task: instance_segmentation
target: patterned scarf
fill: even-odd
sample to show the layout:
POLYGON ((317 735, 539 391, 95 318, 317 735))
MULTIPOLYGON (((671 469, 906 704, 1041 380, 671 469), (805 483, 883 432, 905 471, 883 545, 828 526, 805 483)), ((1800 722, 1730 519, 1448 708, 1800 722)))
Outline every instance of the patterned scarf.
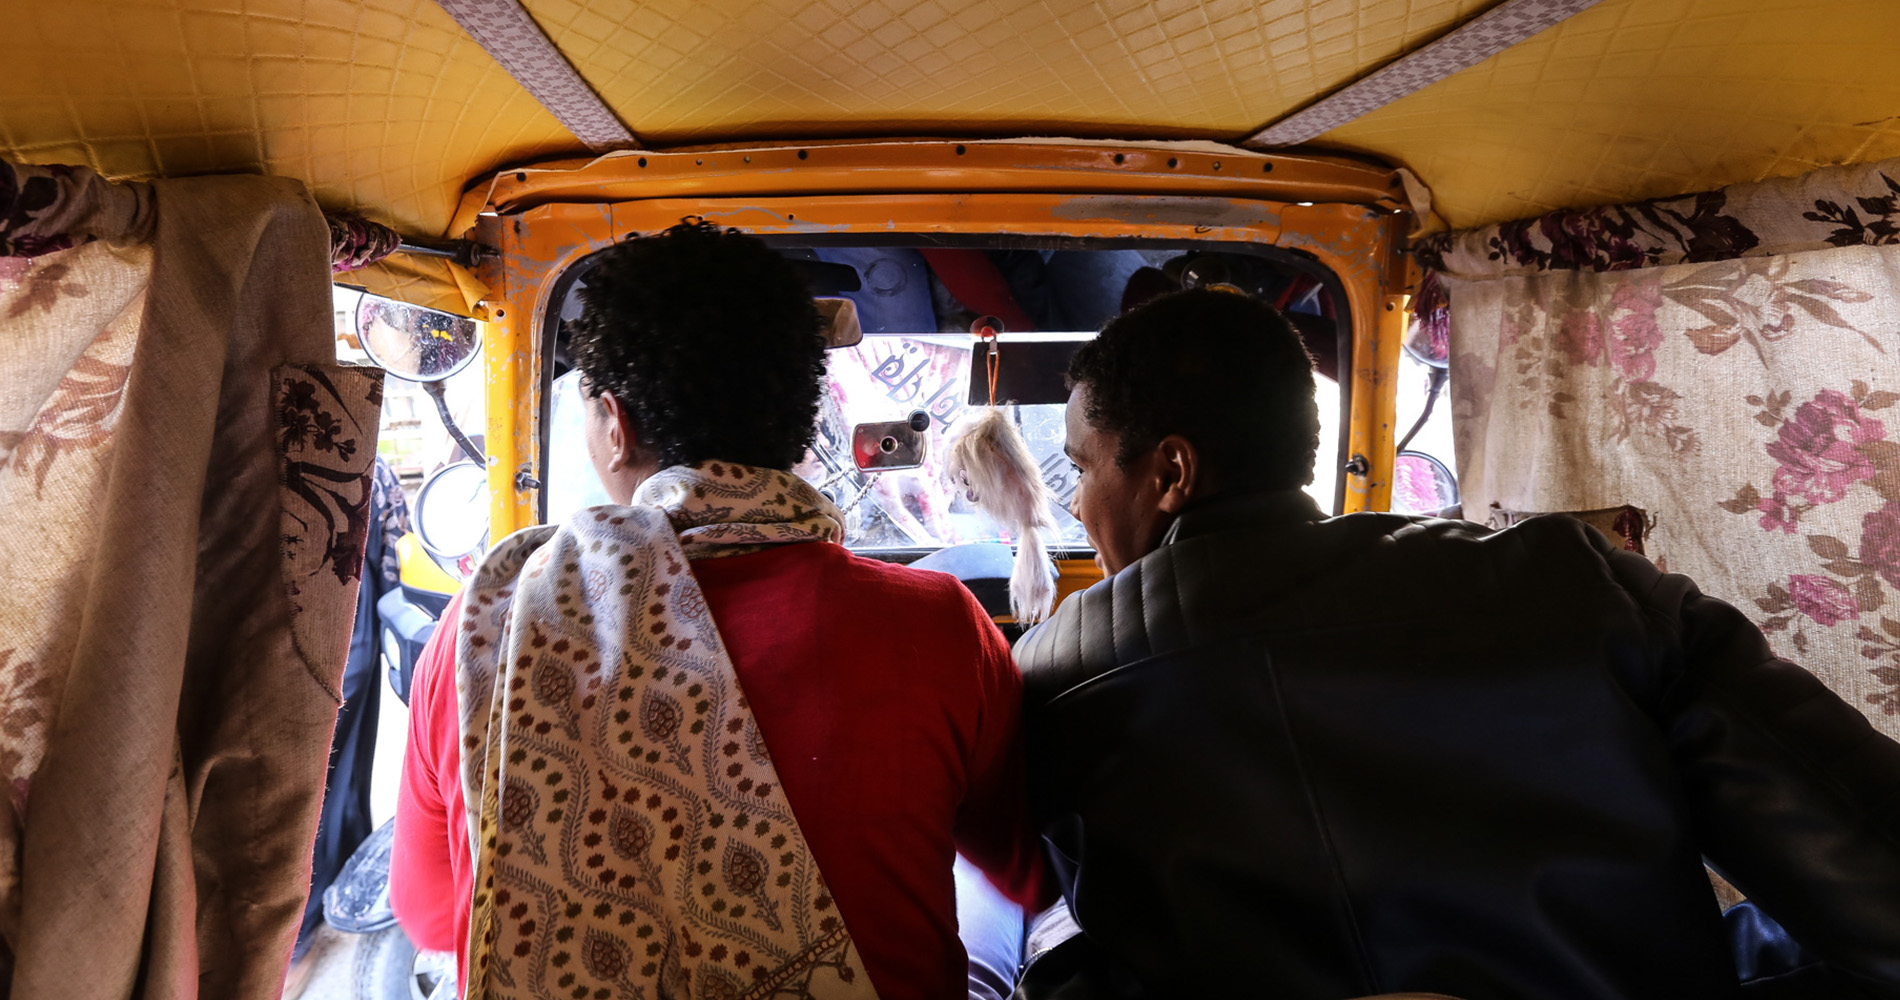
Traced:
POLYGON ((791 473, 711 462, 666 470, 643 484, 632 506, 581 510, 565 525, 519 531, 493 548, 468 588, 457 650, 465 793, 476 864, 466 997, 546 1000, 609 1000, 613 998, 875 998, 875 992, 790 807, 687 559, 754 551, 775 544, 839 539, 843 517, 826 499, 791 473))

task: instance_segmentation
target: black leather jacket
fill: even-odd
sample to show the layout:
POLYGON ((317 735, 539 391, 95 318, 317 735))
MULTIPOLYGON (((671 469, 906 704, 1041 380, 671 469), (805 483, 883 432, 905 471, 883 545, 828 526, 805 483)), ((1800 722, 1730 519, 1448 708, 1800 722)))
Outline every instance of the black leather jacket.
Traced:
POLYGON ((1900 749, 1802 668, 1776 658, 1743 615, 1569 518, 1540 518, 1498 533, 1462 522, 1363 513, 1325 520, 1301 493, 1226 498, 1184 513, 1160 550, 1068 602, 1021 641, 1032 800, 1063 889, 1093 947, 1097 993, 1328 998, 1420 990, 1466 998, 1711 998, 1737 995, 1737 976, 1703 864, 1705 857, 1839 976, 1878 997, 1900 979, 1900 749))

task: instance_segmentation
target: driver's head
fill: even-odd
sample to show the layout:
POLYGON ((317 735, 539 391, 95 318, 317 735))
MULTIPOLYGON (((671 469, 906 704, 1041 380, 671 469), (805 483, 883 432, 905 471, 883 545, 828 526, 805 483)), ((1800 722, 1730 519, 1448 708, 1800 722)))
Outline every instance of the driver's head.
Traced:
POLYGON ((626 503, 641 480, 662 468, 712 460, 787 470, 802 457, 811 441, 825 367, 821 320, 802 275, 785 259, 754 237, 693 221, 652 236, 632 239, 601 252, 581 294, 584 309, 572 326, 571 351, 589 399, 588 450, 612 499, 626 503))
POLYGON ((1070 510, 1083 525, 1107 572, 1114 573, 1155 549, 1172 521, 1190 502, 1215 494, 1294 489, 1310 482, 1319 432, 1312 363, 1295 331, 1275 309, 1243 295, 1212 289, 1167 294, 1119 317, 1075 354, 1069 373, 1072 389, 1067 414, 1067 450, 1080 475, 1070 510))

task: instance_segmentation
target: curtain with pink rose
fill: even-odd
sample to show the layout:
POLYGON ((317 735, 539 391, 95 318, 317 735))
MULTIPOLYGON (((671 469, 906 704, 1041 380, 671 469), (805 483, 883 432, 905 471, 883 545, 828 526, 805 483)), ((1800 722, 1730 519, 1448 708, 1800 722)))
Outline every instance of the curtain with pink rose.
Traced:
POLYGON ((1889 734, 1900 738, 1900 161, 1888 161, 1653 202, 1563 213, 1438 237, 1421 254, 1434 275, 1421 298, 1420 322, 1449 321, 1455 442, 1467 518, 1636 505, 1653 518, 1646 553, 1748 613, 1785 655, 1812 670, 1889 734))

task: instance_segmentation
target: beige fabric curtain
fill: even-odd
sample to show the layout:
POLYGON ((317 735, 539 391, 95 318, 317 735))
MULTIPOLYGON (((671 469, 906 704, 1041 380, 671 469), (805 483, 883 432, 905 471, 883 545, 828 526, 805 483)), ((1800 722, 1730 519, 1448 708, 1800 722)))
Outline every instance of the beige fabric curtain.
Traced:
POLYGON ((1455 442, 1467 517, 1483 521, 1487 511, 1569 511, 1634 504, 1653 518, 1647 554, 1747 612, 1783 653, 1813 671, 1890 735, 1900 737, 1900 288, 1900 163, 1884 163, 1651 203, 1562 214, 1448 237, 1427 250, 1449 294, 1455 442))
POLYGON ((279 993, 309 876, 311 844, 360 571, 382 374, 336 366, 331 325, 328 227, 300 184, 261 177, 221 177, 114 186, 83 169, 0 166, 0 649, 0 962, 0 982, 16 997, 274 997, 279 993))

